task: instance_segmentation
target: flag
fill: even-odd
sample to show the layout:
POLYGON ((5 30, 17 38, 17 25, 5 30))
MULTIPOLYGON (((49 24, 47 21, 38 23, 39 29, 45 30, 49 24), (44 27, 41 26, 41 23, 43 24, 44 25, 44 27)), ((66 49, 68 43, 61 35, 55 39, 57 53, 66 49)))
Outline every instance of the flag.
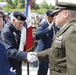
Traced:
MULTIPOLYGON (((33 43, 32 34, 32 30, 31 21, 30 10, 29 6, 30 8, 30 1, 32 0, 25 0, 25 9, 24 14, 27 18, 27 20, 24 24, 23 29, 22 27, 21 38, 20 43, 19 50, 23 51, 27 51, 26 52, 30 50, 30 48, 32 48, 33 43)), ((29 75, 29 62, 27 62, 27 75, 29 75)))
POLYGON ((31 21, 30 10, 30 4, 31 0, 25 0, 25 9, 24 14, 27 18, 27 19, 22 30, 20 43, 19 50, 24 51, 29 51, 30 49, 31 47, 32 49, 33 44, 32 31, 31 21))
POLYGON ((32 10, 32 0, 30 0, 30 10, 32 10))

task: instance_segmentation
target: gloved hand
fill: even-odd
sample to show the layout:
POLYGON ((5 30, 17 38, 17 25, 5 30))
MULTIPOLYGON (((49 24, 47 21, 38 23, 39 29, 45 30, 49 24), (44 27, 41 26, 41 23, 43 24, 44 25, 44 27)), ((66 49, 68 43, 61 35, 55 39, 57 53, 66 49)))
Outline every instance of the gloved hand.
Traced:
POLYGON ((16 72, 14 71, 17 71, 12 69, 14 68, 11 68, 8 74, 9 75, 16 75, 16 72))
POLYGON ((38 61, 37 53, 35 52, 28 52, 27 56, 27 60, 32 63, 36 61, 38 61))

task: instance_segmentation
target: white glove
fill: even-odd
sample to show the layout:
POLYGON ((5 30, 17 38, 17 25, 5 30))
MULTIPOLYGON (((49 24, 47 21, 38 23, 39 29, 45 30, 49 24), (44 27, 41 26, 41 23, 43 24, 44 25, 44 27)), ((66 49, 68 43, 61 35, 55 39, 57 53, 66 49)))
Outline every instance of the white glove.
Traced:
POLYGON ((36 61, 38 61, 37 54, 36 52, 28 52, 27 56, 27 60, 32 63, 36 61))
POLYGON ((15 72, 17 71, 15 70, 13 70, 12 66, 10 69, 10 71, 15 72))

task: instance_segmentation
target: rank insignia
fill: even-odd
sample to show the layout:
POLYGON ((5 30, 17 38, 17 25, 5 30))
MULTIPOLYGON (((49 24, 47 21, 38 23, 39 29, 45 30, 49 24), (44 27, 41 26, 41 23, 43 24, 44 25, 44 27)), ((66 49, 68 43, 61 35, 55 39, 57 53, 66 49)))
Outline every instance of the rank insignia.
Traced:
POLYGON ((20 19, 22 17, 19 16, 16 18, 20 19))

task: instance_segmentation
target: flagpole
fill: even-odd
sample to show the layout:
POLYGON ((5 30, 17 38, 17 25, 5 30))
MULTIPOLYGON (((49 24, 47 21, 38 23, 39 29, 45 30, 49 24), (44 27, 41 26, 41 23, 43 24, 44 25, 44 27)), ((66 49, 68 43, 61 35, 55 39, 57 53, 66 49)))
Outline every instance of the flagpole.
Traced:
MULTIPOLYGON (((25 9, 24 13, 27 18, 28 18, 28 14, 29 4, 30 0, 25 0, 25 9)), ((31 75, 29 73, 29 62, 27 62, 27 75, 31 75)))
POLYGON ((29 75, 29 62, 27 62, 27 75, 29 75))
POLYGON ((58 2, 58 0, 55 0, 55 7, 58 2))

